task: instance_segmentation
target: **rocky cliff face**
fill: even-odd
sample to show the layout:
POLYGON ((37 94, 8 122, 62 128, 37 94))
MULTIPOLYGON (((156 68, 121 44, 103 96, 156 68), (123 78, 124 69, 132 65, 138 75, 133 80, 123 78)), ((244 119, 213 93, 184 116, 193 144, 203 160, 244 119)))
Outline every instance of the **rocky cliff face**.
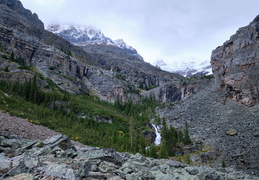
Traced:
POLYGON ((235 101, 246 105, 251 106, 259 102, 259 57, 258 53, 259 43, 259 16, 257 16, 248 26, 241 28, 227 41, 221 46, 216 49, 212 52, 211 60, 212 68, 215 78, 215 82, 218 87, 227 91, 227 97, 235 101))
MULTIPOLYGON (((155 96, 156 99, 161 102, 168 103, 178 102, 195 93, 199 91, 202 86, 199 84, 193 84, 183 85, 183 83, 176 82, 174 83, 170 82, 172 83, 167 83, 160 86, 149 91, 142 93, 148 96, 155 96)), ((197 83, 198 83, 198 81, 194 82, 197 83)), ((199 83, 201 83, 200 81, 199 83)), ((204 83, 206 83, 205 81, 204 83)))

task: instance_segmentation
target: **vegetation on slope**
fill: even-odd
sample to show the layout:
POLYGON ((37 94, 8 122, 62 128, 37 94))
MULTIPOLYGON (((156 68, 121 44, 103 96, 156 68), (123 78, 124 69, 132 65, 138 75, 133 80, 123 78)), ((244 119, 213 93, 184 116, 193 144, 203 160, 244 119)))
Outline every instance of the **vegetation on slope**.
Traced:
MULTIPOLYGON (((32 79, 24 83, 0 81, 0 109, 1 109, 13 115, 26 118, 31 122, 36 124, 40 124, 67 135, 73 139, 85 144, 106 148, 113 148, 119 151, 125 151, 134 153, 139 152, 145 155, 164 158, 173 155, 172 150, 172 146, 181 141, 174 141, 169 146, 168 143, 171 139, 170 134, 166 127, 162 134, 164 139, 160 151, 164 151, 164 147, 167 149, 165 154, 162 152, 158 153, 159 147, 152 146, 151 139, 147 139, 144 135, 152 132, 149 116, 159 104, 154 97, 144 98, 137 104, 131 101, 123 104, 118 100, 113 104, 108 103, 91 96, 83 95, 76 96, 69 93, 56 87, 50 87, 57 90, 53 92, 37 86, 37 77, 35 74, 32 79), (151 145, 151 148, 145 148, 151 145)), ((174 131, 175 138, 181 134, 174 131)), ((49 84, 55 86, 54 82, 49 84)))

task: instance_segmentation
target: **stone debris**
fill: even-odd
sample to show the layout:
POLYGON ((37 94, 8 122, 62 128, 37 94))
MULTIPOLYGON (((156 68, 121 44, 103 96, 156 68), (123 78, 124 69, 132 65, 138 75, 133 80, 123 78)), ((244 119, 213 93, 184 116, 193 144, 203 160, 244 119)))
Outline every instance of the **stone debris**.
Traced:
POLYGON ((0 179, 6 179, 10 180, 21 179, 27 180, 38 179, 67 179, 71 180, 86 179, 107 179, 111 180, 134 179, 161 179, 165 180, 180 179, 204 179, 208 180, 233 179, 241 179, 254 180, 259 178, 254 176, 245 174, 241 172, 237 172, 229 168, 214 169, 206 166, 192 166, 179 162, 167 159, 156 159, 145 157, 138 153, 134 155, 129 153, 121 153, 111 149, 104 149, 73 146, 68 137, 60 134, 43 141, 45 145, 43 146, 37 146, 41 141, 30 140, 22 139, 16 136, 9 135, 5 133, 0 132, 0 151, 2 152, 0 155, 0 179), (22 151, 16 148, 18 147, 27 147, 22 151), (28 144, 34 144, 29 147, 28 144), (72 152, 73 156, 69 156, 72 152))

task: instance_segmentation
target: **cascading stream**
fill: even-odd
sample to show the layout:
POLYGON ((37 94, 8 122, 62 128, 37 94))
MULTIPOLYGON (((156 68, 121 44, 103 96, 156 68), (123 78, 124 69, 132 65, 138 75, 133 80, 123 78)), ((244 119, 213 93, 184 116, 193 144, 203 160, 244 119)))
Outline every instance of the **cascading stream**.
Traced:
POLYGON ((155 137, 155 142, 154 142, 156 146, 161 144, 161 135, 160 131, 161 129, 158 125, 151 123, 152 127, 155 129, 156 139, 155 137))

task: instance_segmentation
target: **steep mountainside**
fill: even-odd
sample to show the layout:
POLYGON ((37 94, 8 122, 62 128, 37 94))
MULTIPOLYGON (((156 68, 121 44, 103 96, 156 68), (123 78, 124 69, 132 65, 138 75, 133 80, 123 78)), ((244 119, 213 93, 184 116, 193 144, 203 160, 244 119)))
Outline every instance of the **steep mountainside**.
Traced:
MULTIPOLYGON (((52 25, 47 28, 48 30, 53 32, 60 36, 65 38, 76 45, 82 47, 100 67, 116 74, 117 77, 121 80, 126 80, 126 83, 131 90, 136 92, 138 91, 143 95, 155 95, 156 99, 163 102, 173 102, 178 101, 197 91, 200 86, 198 85, 190 84, 183 86, 182 82, 177 81, 182 78, 182 76, 164 71, 145 62, 141 56, 137 54, 137 51, 130 50, 132 48, 125 45, 124 41, 118 40, 113 42, 110 38, 105 37, 100 31, 91 29, 93 28, 85 28, 73 26, 68 26, 52 25)), ((99 76, 93 76, 91 77, 94 87, 99 86, 96 84, 100 84, 100 80, 99 76)), ((120 92, 120 94, 124 94, 125 92, 122 88, 118 88, 115 90, 120 92)), ((102 89, 110 89, 106 82, 102 89)), ((134 94, 131 98, 136 99, 134 94)))
POLYGON ((231 37, 230 40, 226 41, 223 45, 219 47, 212 52, 211 62, 216 84, 219 88, 224 89, 227 93, 227 97, 237 102, 242 103, 246 105, 251 106, 259 102, 259 58, 258 54, 259 42, 259 15, 247 26, 239 29, 236 34, 231 37))
POLYGON ((38 72, 43 76, 39 81, 42 86, 49 86, 46 77, 50 79, 60 87, 70 92, 77 93, 89 93, 97 96, 104 100, 113 102, 119 96, 124 102, 131 98, 138 100, 140 95, 141 91, 145 91, 161 85, 172 80, 181 78, 181 76, 163 71, 143 61, 141 57, 132 53, 122 47, 123 43, 120 41, 116 43, 121 47, 96 44, 87 46, 83 48, 74 45, 60 37, 48 31, 44 30, 44 24, 38 19, 37 15, 32 15, 29 10, 25 10, 20 2, 15 0, 3 1, 0 7, 0 25, 1 57, 1 68, 0 79, 22 81, 31 78, 33 73, 38 72))

